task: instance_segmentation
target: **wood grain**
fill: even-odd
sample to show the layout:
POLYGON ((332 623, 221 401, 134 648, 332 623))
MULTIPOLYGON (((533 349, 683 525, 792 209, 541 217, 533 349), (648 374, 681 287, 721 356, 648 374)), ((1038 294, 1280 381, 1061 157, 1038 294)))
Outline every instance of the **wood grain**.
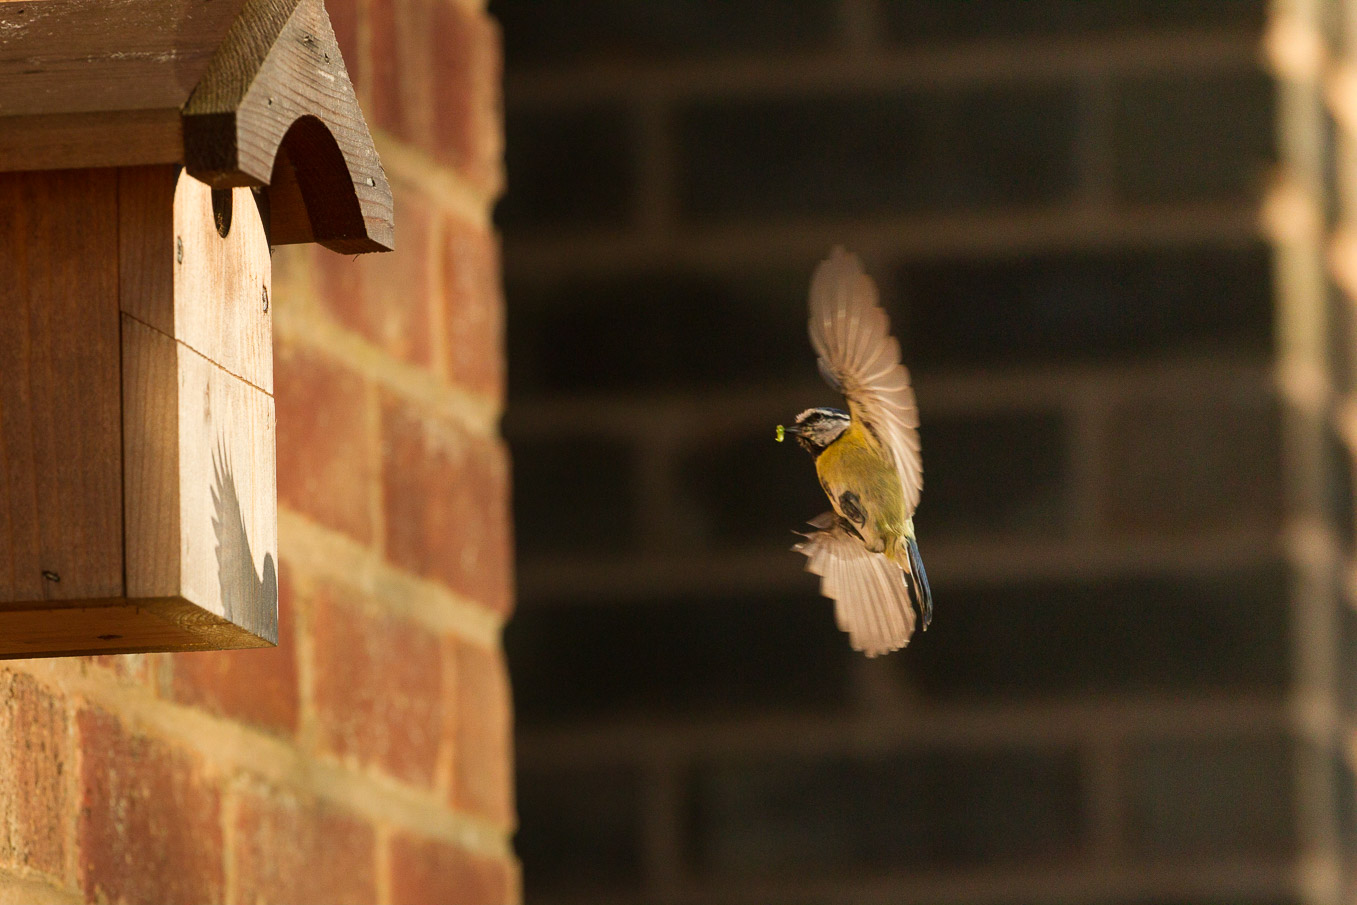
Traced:
POLYGON ((165 248, 165 261, 173 260, 174 338, 230 372, 271 395, 273 391, 271 287, 271 266, 269 242, 250 188, 229 189, 230 227, 227 236, 220 236, 215 225, 212 189, 184 171, 179 177, 174 195, 172 223, 176 242, 165 248))
POLYGON ((117 596, 123 592, 122 505, 119 368, 117 171, 84 170, 0 175, 0 245, 7 267, 0 285, 0 361, 4 361, 4 379, 0 381, 0 601, 27 599, 63 600, 117 596))
POLYGON ((180 168, 172 165, 123 168, 119 173, 119 236, 120 310, 166 335, 174 334, 174 270, 176 253, 174 213, 174 196, 180 168))
POLYGON ((0 7, 0 109, 6 117, 120 111, 179 110, 203 74, 243 6, 245 0, 120 0, 116 5, 103 0, 48 0, 0 7))
POLYGON ((0 6, 0 171, 36 170, 185 163, 196 176, 218 188, 269 185, 280 175, 279 191, 270 201, 282 224, 274 244, 316 241, 343 253, 391 250, 394 239, 392 196, 321 0, 119 0, 46 0, 0 6))
POLYGON ((187 174, 148 169, 123 173, 124 202, 122 251, 125 269, 140 269, 139 275, 124 275, 123 369, 129 597, 178 597, 271 641, 276 640, 277 534, 271 315, 262 304, 271 286, 269 251, 261 216, 249 188, 220 191, 215 206, 211 189, 187 174))
POLYGON ((148 110, 79 112, 44 115, 0 115, 0 171, 44 170, 137 165, 183 161, 182 122, 178 108, 148 110))
MULTIPOLYGON (((278 153, 295 124, 304 121, 287 148, 315 241, 342 252, 389 250, 395 246, 391 193, 321 0, 249 0, 184 107, 185 162, 191 173, 213 186, 267 185, 272 181, 278 153), (315 125, 324 126, 325 140, 316 132, 315 125)), ((295 203, 290 195, 270 199, 275 211, 295 203)))
POLYGON ((123 426, 126 569, 126 596, 133 599, 176 596, 181 588, 180 530, 179 427, 177 348, 174 339, 125 314, 122 318, 122 356, 123 426))
POLYGON ((117 598, 64 604, 55 602, 17 608, 0 604, 0 659, 80 655, 95 653, 119 653, 253 648, 269 646, 270 642, 178 598, 129 601, 117 598))
POLYGON ((177 344, 179 445, 178 473, 180 502, 180 596, 211 612, 231 619, 276 641, 277 513, 276 509, 275 412, 272 397, 228 373, 182 344, 177 344), (272 599, 262 590, 270 571, 274 572, 272 599))

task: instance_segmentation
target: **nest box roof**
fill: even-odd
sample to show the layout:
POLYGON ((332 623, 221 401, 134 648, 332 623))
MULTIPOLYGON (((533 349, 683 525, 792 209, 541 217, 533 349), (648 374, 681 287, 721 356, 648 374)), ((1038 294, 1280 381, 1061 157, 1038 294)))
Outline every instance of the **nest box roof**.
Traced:
POLYGON ((315 242, 345 253, 390 250, 393 246, 392 196, 321 0, 0 0, 0 171, 182 163, 193 176, 215 187, 267 186, 272 244, 315 242))

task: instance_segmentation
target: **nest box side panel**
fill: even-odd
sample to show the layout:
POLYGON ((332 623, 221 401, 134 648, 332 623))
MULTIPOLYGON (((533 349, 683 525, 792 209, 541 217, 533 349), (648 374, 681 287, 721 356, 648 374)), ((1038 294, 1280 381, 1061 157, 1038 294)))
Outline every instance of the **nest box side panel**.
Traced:
POLYGON ((120 433, 117 174, 112 169, 0 174, 0 272, 0 537, 0 607, 26 601, 62 601, 120 596, 123 592, 122 472, 120 433))
POLYGON ((144 230, 123 230, 141 245, 123 254, 146 257, 151 270, 140 277, 138 293, 124 298, 125 435, 127 454, 129 598, 176 598, 221 622, 216 647, 256 646, 276 642, 277 572, 276 486, 269 250, 260 215, 250 189, 214 191, 189 175, 166 168, 161 172, 129 173, 143 198, 126 206, 129 216, 140 209, 151 219, 144 230))

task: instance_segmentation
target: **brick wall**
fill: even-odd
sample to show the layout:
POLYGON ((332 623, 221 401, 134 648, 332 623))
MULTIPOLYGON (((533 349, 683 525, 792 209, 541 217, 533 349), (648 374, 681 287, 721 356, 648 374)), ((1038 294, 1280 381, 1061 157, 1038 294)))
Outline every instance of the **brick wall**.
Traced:
POLYGON ((511 903, 519 900, 518 866, 508 841, 514 824, 508 681, 499 637, 512 597, 507 455, 496 431, 503 392, 498 249, 488 213, 501 184, 499 31, 477 3, 446 0, 331 0, 329 11, 396 196, 399 251, 355 260, 317 249, 279 249, 274 264, 281 581, 280 646, 268 651, 13 661, 0 668, 0 901, 511 903))
MULTIPOLYGON (((1341 739, 1318 751, 1327 697, 1306 684, 1305 533, 1291 500, 1297 446, 1277 385, 1276 258, 1259 218, 1277 158, 1275 88, 1263 50, 1269 10, 1264 0, 910 0, 806 0, 793 4, 493 1, 505 35, 509 191, 502 204, 511 363, 507 432, 514 448, 520 608, 507 634, 519 722, 520 850, 529 900, 539 903, 1263 903, 1340 901, 1341 853, 1332 843, 1344 776, 1341 739), (825 508, 804 453, 772 443, 771 426, 834 396, 819 383, 805 336, 805 290, 812 266, 837 242, 859 251, 881 284, 918 387, 927 482, 917 522, 938 605, 932 629, 903 652, 872 662, 852 654, 789 544, 791 528, 825 508)), ((1326 500, 1349 500, 1326 476, 1326 500)))

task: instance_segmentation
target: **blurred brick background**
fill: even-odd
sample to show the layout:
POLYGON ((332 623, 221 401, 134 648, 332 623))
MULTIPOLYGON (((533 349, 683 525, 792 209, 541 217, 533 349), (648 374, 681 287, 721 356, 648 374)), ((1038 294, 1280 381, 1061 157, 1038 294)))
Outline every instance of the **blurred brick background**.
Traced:
MULTIPOLYGON (((1297 419, 1288 381, 1288 318, 1348 349, 1330 316, 1293 316, 1279 299, 1324 293, 1326 238, 1308 232, 1301 277, 1286 278, 1285 224, 1309 209, 1277 174, 1324 148, 1327 63, 1313 35, 1343 30, 1343 3, 1242 0, 800 0, 796 4, 491 0, 505 36, 508 191, 496 214, 504 232, 510 373, 507 430, 513 448, 520 607, 506 634, 518 717, 519 849, 530 903, 1233 903, 1348 902, 1343 832, 1351 833, 1352 790, 1333 656, 1351 612, 1337 600, 1352 522, 1348 455, 1327 414, 1297 419), (805 291, 812 266, 838 242, 862 254, 886 298, 921 400, 926 486, 917 522, 937 601, 934 627, 905 651, 874 662, 853 655, 790 545, 790 530, 826 507, 805 454, 772 442, 772 425, 836 398, 819 383, 805 335, 805 291), (1297 55, 1322 72, 1280 103, 1276 70, 1297 55), (1273 138, 1288 115, 1311 131, 1273 138)), ((1344 186, 1319 173, 1311 208, 1344 186)), ((1334 410, 1352 381, 1315 405, 1334 410)))
POLYGON ((497 905, 520 900, 518 867, 509 842, 514 827, 510 695, 499 635, 512 598, 507 452, 497 434, 504 379, 498 248, 489 213, 502 184, 499 29, 475 0, 327 0, 334 28, 396 197, 398 251, 354 260, 316 248, 280 248, 273 258, 281 574, 280 646, 267 651, 10 661, 0 676, 0 902, 455 903, 497 905))

